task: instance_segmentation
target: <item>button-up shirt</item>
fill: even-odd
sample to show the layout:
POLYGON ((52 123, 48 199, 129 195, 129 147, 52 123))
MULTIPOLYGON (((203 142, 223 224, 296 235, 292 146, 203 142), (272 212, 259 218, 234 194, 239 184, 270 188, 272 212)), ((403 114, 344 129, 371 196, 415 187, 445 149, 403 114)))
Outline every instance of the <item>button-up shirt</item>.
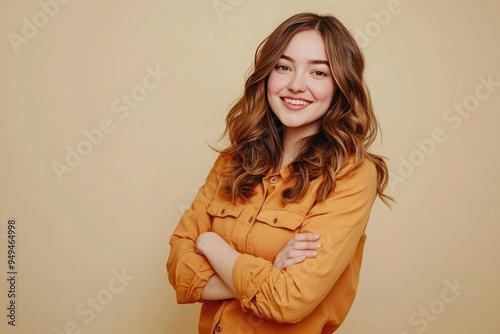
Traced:
POLYGON ((170 240, 171 248, 167 265, 169 279, 176 292, 178 303, 203 302, 199 323, 199 333, 261 333, 314 334, 334 332, 342 323, 353 302, 357 288, 363 249, 366 237, 365 231, 372 205, 376 197, 377 175, 374 164, 366 159, 355 172, 346 173, 348 165, 337 174, 335 188, 322 203, 316 201, 316 192, 324 177, 311 181, 304 197, 299 202, 285 203, 282 199, 282 191, 291 186, 293 180, 287 180, 290 174, 289 168, 285 167, 275 174, 266 176, 255 187, 253 194, 247 201, 240 199, 233 203, 219 196, 219 188, 223 185, 221 173, 225 166, 225 158, 219 157, 189 209, 183 215, 170 240), (213 301, 201 300, 202 291, 208 280, 215 272, 206 258, 196 252, 196 241, 198 236, 205 231, 214 231, 240 253, 234 265, 233 277, 236 294, 236 299, 213 301), (295 234, 308 232, 319 234, 322 247, 317 250, 317 256, 281 270, 272 266, 275 257, 295 234))

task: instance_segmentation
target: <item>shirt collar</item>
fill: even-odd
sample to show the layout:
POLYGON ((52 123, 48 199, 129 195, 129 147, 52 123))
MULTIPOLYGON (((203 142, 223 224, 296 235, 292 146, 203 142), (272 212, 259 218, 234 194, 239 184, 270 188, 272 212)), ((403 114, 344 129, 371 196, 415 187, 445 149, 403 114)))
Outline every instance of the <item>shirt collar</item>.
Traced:
POLYGON ((291 175, 291 164, 288 165, 282 168, 277 172, 270 172, 263 178, 266 179, 267 179, 273 176, 275 176, 280 175, 284 181, 285 180, 291 175))

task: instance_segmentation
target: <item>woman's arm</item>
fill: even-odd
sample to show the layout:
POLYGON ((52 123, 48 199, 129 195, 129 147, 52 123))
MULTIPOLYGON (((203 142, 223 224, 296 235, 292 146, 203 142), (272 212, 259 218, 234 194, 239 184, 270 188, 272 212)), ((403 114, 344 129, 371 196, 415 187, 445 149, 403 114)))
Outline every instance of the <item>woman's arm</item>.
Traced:
POLYGON ((232 275, 234 264, 237 258, 241 254, 230 246, 224 239, 214 232, 205 232, 198 237, 196 244, 196 249, 198 253, 206 257, 218 275, 227 286, 231 292, 235 292, 234 284, 232 275))
POLYGON ((220 157, 215 163, 207 178, 205 183, 200 189, 196 195, 191 205, 182 216, 170 239, 170 251, 167 263, 168 278, 176 292, 178 303, 191 303, 200 301, 202 293, 211 276, 216 273, 206 258, 196 252, 196 241, 199 235, 207 231, 211 231, 211 217, 207 212, 207 207, 214 197, 218 185, 217 168, 221 161, 220 157))
POLYGON ((201 295, 201 299, 206 300, 218 300, 231 299, 235 298, 235 294, 217 274, 213 274, 209 279, 207 283, 204 287, 201 295))
MULTIPOLYGON (((204 288, 201 298, 205 300, 218 300, 235 298, 234 285, 232 275, 235 259, 240 253, 233 250, 229 244, 223 239, 213 232, 205 232, 197 239, 197 252, 207 258, 217 272, 224 274, 224 281, 218 274, 212 275, 204 288), (233 289, 229 288, 225 281, 232 285, 233 289), (228 252, 234 255, 227 256, 228 252)), ((294 236, 277 255, 273 264, 278 269, 285 269, 290 266, 302 262, 307 258, 315 257, 317 254, 316 250, 320 248, 321 244, 315 241, 319 239, 319 235, 311 233, 301 233, 294 236)))

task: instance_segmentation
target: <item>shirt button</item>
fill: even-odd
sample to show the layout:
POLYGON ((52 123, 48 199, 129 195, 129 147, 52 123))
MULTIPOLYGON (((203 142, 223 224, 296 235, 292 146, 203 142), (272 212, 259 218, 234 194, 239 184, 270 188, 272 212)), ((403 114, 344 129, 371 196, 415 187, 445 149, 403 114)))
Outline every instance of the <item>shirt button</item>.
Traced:
POLYGON ((277 178, 274 176, 272 176, 269 180, 271 184, 273 184, 277 183, 277 178))
POLYGON ((215 328, 215 329, 217 332, 221 332, 222 330, 223 329, 221 324, 219 323, 218 322, 215 328))
POLYGON ((249 216, 248 223, 252 223, 253 219, 253 216, 251 216, 250 218, 249 216))

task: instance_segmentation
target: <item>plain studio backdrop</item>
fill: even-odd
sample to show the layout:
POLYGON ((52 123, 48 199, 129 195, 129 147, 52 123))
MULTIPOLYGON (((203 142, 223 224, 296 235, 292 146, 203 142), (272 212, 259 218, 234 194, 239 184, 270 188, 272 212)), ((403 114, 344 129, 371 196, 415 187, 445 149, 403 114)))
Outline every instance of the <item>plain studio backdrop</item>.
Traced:
POLYGON ((6 0, 1 2, 0 85, 0 329, 1 333, 45 334, 106 333, 138 334, 196 333, 199 305, 177 305, 164 268, 169 251, 168 240, 181 215, 204 180, 216 156, 207 144, 223 146, 218 140, 224 128, 224 119, 230 105, 239 97, 257 45, 283 20, 300 11, 336 14, 353 33, 366 53, 367 79, 384 136, 372 149, 388 157, 392 174, 389 192, 398 200, 391 211, 377 199, 371 215, 358 295, 340 333, 382 334, 445 333, 499 334, 498 311, 500 271, 499 232, 500 204, 499 159, 500 53, 500 2, 493 0, 470 1, 390 0, 362 1, 233 0, 159 1, 6 0), (9 274, 9 228, 15 231, 15 275, 9 274))

